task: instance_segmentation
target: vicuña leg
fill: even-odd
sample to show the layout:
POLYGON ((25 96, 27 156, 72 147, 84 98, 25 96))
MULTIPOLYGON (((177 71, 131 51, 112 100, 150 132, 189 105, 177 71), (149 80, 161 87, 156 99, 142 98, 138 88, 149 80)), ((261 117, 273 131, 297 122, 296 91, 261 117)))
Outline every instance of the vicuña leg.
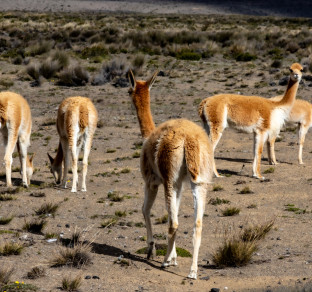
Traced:
POLYGON ((265 178, 261 175, 260 170, 261 160, 263 149, 265 138, 265 134, 263 133, 254 133, 254 153, 253 172, 253 177, 255 177, 264 180, 265 178))
POLYGON ((90 153, 92 142, 92 135, 87 135, 85 139, 84 147, 83 162, 82 180, 82 185, 81 189, 82 191, 86 191, 86 179, 88 164, 88 158, 90 153))
POLYGON ((271 138, 269 137, 267 141, 268 160, 269 164, 272 165, 276 165, 278 164, 276 160, 275 153, 275 149, 274 149, 276 137, 271 137, 271 138))
POLYGON ((197 277, 198 259, 198 255, 201 242, 202 224, 205 207, 206 194, 208 189, 208 184, 206 183, 197 184, 192 182, 191 185, 193 195, 194 203, 194 221, 193 244, 193 259, 190 274, 189 272, 188 278, 196 279, 197 277))
POLYGON ((299 133, 298 131, 299 137, 299 151, 298 158, 299 164, 303 164, 302 157, 303 145, 305 140, 305 136, 309 128, 307 125, 301 124, 299 126, 299 133))
POLYGON ((76 145, 75 140, 72 146, 70 150, 71 150, 72 168, 73 177, 72 186, 71 192, 77 192, 77 188, 78 174, 78 161, 76 145))
MULTIPOLYGON (((217 127, 213 125, 211 125, 210 130, 210 138, 212 143, 213 149, 214 153, 216 148, 216 147, 219 141, 220 140, 224 129, 217 127)), ((213 163, 213 170, 216 177, 223 177, 218 173, 215 162, 213 163)))
POLYGON ((12 154, 14 150, 17 140, 17 133, 16 133, 12 130, 8 132, 8 134, 6 144, 5 154, 4 159, 6 170, 6 178, 7 186, 10 187, 12 186, 11 175, 12 158, 12 154))
POLYGON ((180 202, 181 198, 182 184, 182 179, 181 181, 176 182, 175 186, 170 186, 172 185, 165 186, 165 191, 166 205, 168 213, 169 228, 168 229, 168 243, 167 252, 163 262, 162 267, 174 266, 178 265, 176 260, 177 258, 176 247, 175 243, 178 227, 178 215, 180 202))
POLYGON ((22 177, 23 186, 27 188, 28 187, 27 176, 26 164, 27 154, 27 148, 25 138, 21 137, 20 137, 17 142, 17 147, 19 154, 21 167, 22 177))
POLYGON ((64 188, 67 188, 67 178, 69 162, 69 146, 66 138, 64 139, 61 138, 61 143, 63 152, 64 160, 64 166, 63 177, 61 186, 64 188))
POLYGON ((154 185, 146 183, 145 186, 145 196, 143 205, 142 210, 145 221, 147 232, 147 240, 148 248, 147 259, 153 258, 155 255, 155 245, 153 237, 152 226, 150 216, 150 211, 155 201, 158 190, 158 185, 154 185))

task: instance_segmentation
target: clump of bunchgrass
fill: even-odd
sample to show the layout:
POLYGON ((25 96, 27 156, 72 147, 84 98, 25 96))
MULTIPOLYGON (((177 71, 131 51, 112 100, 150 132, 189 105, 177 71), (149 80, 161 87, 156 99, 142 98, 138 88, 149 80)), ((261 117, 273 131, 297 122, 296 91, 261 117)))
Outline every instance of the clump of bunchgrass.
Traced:
POLYGON ((9 282, 14 270, 13 268, 1 267, 0 270, 0 289, 3 284, 7 284, 9 282))
POLYGON ((1 245, 0 246, 0 255, 3 256, 17 255, 21 254, 22 251, 24 247, 22 244, 18 243, 11 242, 7 242, 1 245))
POLYGON ((229 200, 218 198, 220 197, 215 197, 217 198, 211 198, 208 202, 208 204, 214 205, 229 204, 230 202, 229 200))
POLYGON ((275 169, 276 168, 271 167, 267 169, 263 172, 265 174, 274 173, 275 169))
POLYGON ((161 217, 155 219, 155 223, 158 224, 164 224, 168 222, 168 214, 166 214, 161 217))
POLYGON ((121 83, 120 80, 124 80, 125 86, 128 86, 128 81, 126 77, 126 75, 129 69, 129 67, 126 60, 122 58, 117 58, 119 59, 113 59, 112 61, 104 63, 99 73, 95 76, 91 82, 92 85, 102 85, 110 82, 121 83))
POLYGON ((115 202, 120 202, 124 200, 124 196, 120 196, 120 193, 116 191, 109 191, 107 195, 107 197, 110 201, 115 202))
POLYGON ((253 226, 246 228, 242 231, 241 238, 244 241, 250 241, 259 240, 265 237, 267 233, 271 230, 274 224, 274 220, 270 220, 262 224, 253 226))
POLYGON ((101 227, 104 228, 109 228, 115 225, 116 225, 116 224, 118 221, 118 217, 114 216, 115 217, 112 217, 108 219, 107 219, 101 223, 101 227))
POLYGON ((40 41, 34 45, 28 48, 27 47, 26 53, 29 57, 30 56, 42 55, 42 54, 50 51, 53 45, 54 44, 50 41, 40 41))
POLYGON ((25 276, 29 279, 36 279, 46 276, 46 271, 44 267, 38 266, 33 267, 28 273, 27 271, 27 276, 25 276))
MULTIPOLYGON (((167 244, 155 244, 156 254, 158 256, 165 256, 167 251, 167 244)), ((192 257, 191 253, 185 249, 178 247, 176 247, 177 256, 182 257, 192 257)), ((148 252, 148 247, 144 247, 136 251, 137 254, 147 254, 148 252)))
POLYGON ((115 212, 115 216, 120 217, 126 217, 127 215, 126 211, 124 211, 116 210, 115 212))
POLYGON ((228 208, 227 208, 223 210, 222 211, 222 215, 225 216, 231 216, 238 215, 240 213, 240 209, 235 207, 230 207, 228 208))
POLYGON ((59 207, 59 204, 49 203, 43 203, 39 208, 35 210, 36 215, 42 216, 40 215, 46 215, 50 214, 54 216, 56 212, 59 207))
POLYGON ((39 234, 42 234, 42 232, 47 223, 47 221, 43 219, 37 219, 33 219, 33 220, 29 222, 26 221, 22 229, 28 232, 39 234))
POLYGON ((76 66, 71 66, 63 69, 58 75, 59 80, 57 84, 64 86, 84 86, 88 83, 90 76, 88 72, 83 68, 79 65, 74 65, 76 66))
POLYGON ((90 257, 91 248, 90 244, 78 244, 73 247, 62 247, 59 251, 59 253, 50 260, 51 267, 72 266, 70 267, 81 268, 91 264, 91 255, 90 257))
POLYGON ((10 223, 14 217, 15 216, 9 216, 7 217, 0 217, 0 225, 5 225, 10 223))
POLYGON ((16 197, 9 194, 0 194, 0 201, 5 201, 16 200, 16 197))
POLYGON ((64 277, 62 280, 62 290, 72 292, 78 291, 81 285, 82 281, 82 278, 79 274, 77 277, 73 278, 68 277, 64 277))
POLYGON ((245 187, 238 193, 243 194, 252 194, 253 193, 250 188, 251 187, 247 186, 245 187))
POLYGON ((212 191, 216 191, 214 192, 218 191, 222 191, 224 188, 220 185, 214 185, 212 191))
POLYGON ((243 266, 250 262, 252 256, 254 252, 258 251, 258 244, 254 241, 244 241, 238 238, 226 238, 223 243, 212 256, 212 260, 217 267, 238 267, 243 266))

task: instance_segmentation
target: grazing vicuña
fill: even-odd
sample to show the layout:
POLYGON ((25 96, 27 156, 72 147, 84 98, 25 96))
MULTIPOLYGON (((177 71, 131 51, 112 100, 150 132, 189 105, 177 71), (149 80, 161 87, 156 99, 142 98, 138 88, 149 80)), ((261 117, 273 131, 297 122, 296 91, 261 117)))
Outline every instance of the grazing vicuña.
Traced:
POLYGON ((60 184, 62 178, 62 187, 66 188, 69 162, 69 153, 71 154, 72 162, 72 166, 73 180, 71 192, 76 192, 78 180, 77 167, 79 154, 82 144, 84 149, 83 156, 82 185, 81 190, 86 192, 86 178, 88 163, 88 158, 90 151, 93 137, 97 124, 98 117, 96 109, 90 99, 85 97, 70 97, 64 100, 63 100, 58 109, 57 122, 57 129, 60 139, 56 156, 54 159, 48 154, 51 165, 51 171, 53 174, 57 184, 60 184), (64 172, 62 176, 62 163, 64 160, 64 172))
POLYGON ((12 154, 16 144, 19 155, 22 175, 22 182, 24 187, 28 187, 33 171, 33 156, 30 159, 27 154, 27 149, 30 144, 30 140, 32 121, 31 112, 28 103, 21 95, 11 92, 0 92, 0 130, 3 136, 5 147, 5 153, 4 160, 6 171, 6 183, 8 187, 12 186, 11 176, 12 158, 12 154))

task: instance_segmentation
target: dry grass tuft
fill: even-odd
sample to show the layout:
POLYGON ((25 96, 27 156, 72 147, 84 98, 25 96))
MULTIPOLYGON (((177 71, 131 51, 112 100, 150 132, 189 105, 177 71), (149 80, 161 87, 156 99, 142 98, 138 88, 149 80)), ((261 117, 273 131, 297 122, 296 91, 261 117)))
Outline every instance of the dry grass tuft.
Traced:
POLYGON ((30 222, 25 222, 24 227, 23 225, 23 230, 27 231, 32 233, 41 234, 43 230, 47 223, 47 221, 43 219, 35 219, 30 222))
POLYGON ((270 221, 264 223, 260 225, 257 225, 244 229, 242 235, 241 234, 241 239, 246 242, 248 241, 250 242, 252 241, 259 240, 265 237, 267 233, 271 230, 274 224, 274 220, 270 220, 270 221))
POLYGON ((15 216, 10 216, 8 217, 0 217, 0 225, 5 225, 10 223, 14 217, 15 216))
POLYGON ((6 268, 2 267, 1 269, 0 267, 0 286, 1 288, 1 284, 7 284, 9 282, 14 270, 12 269, 14 268, 6 268))
POLYGON ((38 278, 46 276, 46 271, 44 267, 36 266, 37 267, 33 267, 27 274, 27 278, 30 279, 38 279, 38 278))
POLYGON ((81 268, 90 264, 91 264, 91 258, 90 254, 91 250, 91 246, 88 244, 78 244, 72 248, 68 247, 61 248, 58 255, 57 255, 52 259, 51 259, 50 263, 52 267, 69 266, 77 268, 81 268))
POLYGON ((23 245, 19 243, 10 242, 6 242, 0 246, 0 255, 3 256, 17 255, 21 254, 21 253, 23 249, 23 245))
POLYGON ((47 203, 43 203, 39 208, 35 210, 36 215, 43 215, 52 214, 54 216, 56 212, 59 207, 59 204, 47 203))
POLYGON ((73 278, 68 277, 64 277, 62 281, 62 290, 66 291, 75 292, 73 291, 78 291, 81 285, 82 281, 82 277, 80 275, 76 277, 72 279, 73 278))
POLYGON ((238 267, 246 265, 250 261, 252 256, 254 252, 258 250, 258 244, 254 241, 248 242, 250 241, 242 241, 241 239, 233 238, 230 239, 225 239, 223 245, 217 249, 217 250, 213 255, 213 261, 216 266, 221 267, 238 267))

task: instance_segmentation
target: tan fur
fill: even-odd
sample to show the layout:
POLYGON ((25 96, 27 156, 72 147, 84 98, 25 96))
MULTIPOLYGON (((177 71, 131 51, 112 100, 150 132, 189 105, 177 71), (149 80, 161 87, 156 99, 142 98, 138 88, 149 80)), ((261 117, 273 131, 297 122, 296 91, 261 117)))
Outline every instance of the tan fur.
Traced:
POLYGON ((21 95, 11 92, 0 92, 0 129, 3 136, 5 147, 6 147, 4 160, 6 169, 6 182, 8 187, 12 187, 11 176, 12 154, 16 144, 19 155, 21 167, 23 187, 28 187, 33 171, 33 157, 28 158, 27 153, 27 149, 30 144, 30 138, 32 123, 31 111, 27 102, 21 95))
MULTIPOLYGON (((254 151, 253 176, 262 179, 263 178, 260 172, 261 157, 264 143, 267 139, 269 144, 278 134, 294 103, 298 87, 302 74, 302 66, 295 62, 290 68, 291 74, 287 89, 282 99, 278 103, 262 97, 254 96, 244 96, 232 94, 222 94, 209 97, 202 101, 199 107, 199 114, 204 124, 206 130, 212 141, 214 151, 222 135, 223 130, 228 126, 230 126, 247 132, 254 133, 254 151)), ((219 176, 216 168, 214 167, 215 176, 219 176)))
MULTIPOLYGON (((293 123, 297 123, 299 131, 298 130, 299 149, 298 158, 299 164, 303 164, 302 155, 303 145, 305 140, 305 136, 312 125, 312 104, 307 101, 303 100, 296 100, 291 110, 287 121, 293 123)), ((275 139, 272 139, 271 143, 269 146, 268 151, 272 151, 269 156, 273 157, 275 165, 277 163, 275 157, 274 149, 275 139)), ((276 101, 280 101, 283 96, 277 96, 270 99, 276 101)))
POLYGON ((150 218, 150 211, 157 195, 158 188, 160 184, 164 184, 166 206, 168 213, 169 220, 168 235, 168 247, 166 256, 162 265, 165 267, 172 265, 176 265, 176 257, 175 240, 178 227, 178 213, 182 190, 182 183, 184 179, 188 177, 191 184, 195 207, 195 213, 193 243, 194 245, 193 260, 189 277, 196 279, 197 275, 197 261, 199 248, 201 240, 202 221, 205 205, 205 201, 208 185, 211 180, 213 165, 213 151, 208 137, 203 129, 199 126, 190 121, 182 119, 178 120, 171 120, 163 123, 156 128, 152 118, 150 107, 150 96, 149 91, 157 75, 155 73, 149 81, 136 81, 130 70, 130 80, 132 87, 129 91, 137 111, 138 118, 142 135, 145 140, 141 154, 141 171, 145 184, 145 197, 142 209, 146 224, 147 231, 148 253, 148 259, 154 253, 155 249, 150 218))
POLYGON ((93 104, 89 98, 77 96, 79 97, 70 97, 64 100, 59 106, 57 118, 57 130, 60 137, 60 140, 56 157, 53 159, 49 154, 49 158, 51 163, 51 171, 55 177, 56 183, 60 183, 62 178, 62 186, 66 189, 68 167, 69 161, 68 154, 71 153, 73 178, 72 192, 76 192, 78 179, 77 168, 78 159, 81 146, 84 145, 83 168, 82 191, 86 191, 86 176, 87 172, 88 158, 90 151, 93 137, 97 124, 98 117, 97 112, 93 104), (62 163, 64 160, 64 173, 62 176, 62 163))

